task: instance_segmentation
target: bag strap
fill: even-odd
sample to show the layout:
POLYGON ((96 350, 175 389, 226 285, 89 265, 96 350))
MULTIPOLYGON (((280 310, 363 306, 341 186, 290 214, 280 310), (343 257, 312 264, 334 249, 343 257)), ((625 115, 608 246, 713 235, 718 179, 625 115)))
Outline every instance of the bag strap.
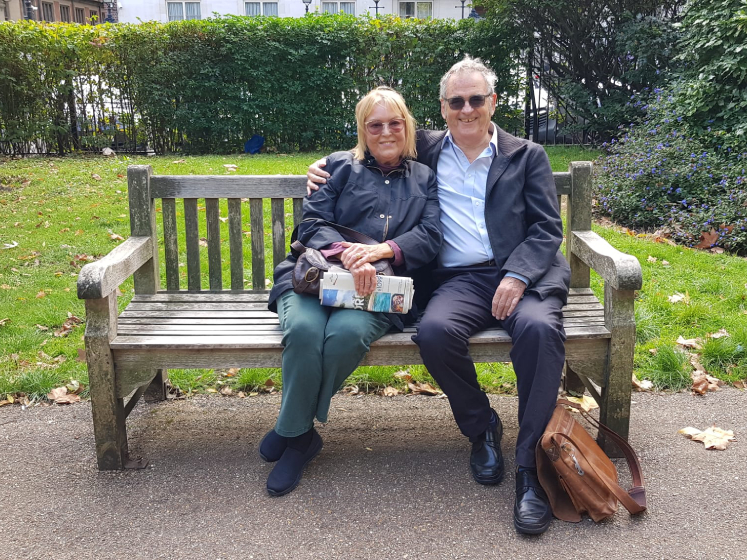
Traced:
MULTIPOLYGON (((351 228, 332 222, 325 220, 318 220, 314 218, 303 219, 301 223, 308 222, 320 222, 337 230, 348 241, 369 245, 378 245, 380 242, 366 235, 351 228)), ((296 241, 298 236, 298 225, 291 234, 291 242, 296 241)))
POLYGON ((565 399, 558 399, 557 404, 568 406, 580 412, 583 417, 599 430, 603 431, 617 446, 624 453, 633 481, 633 485, 627 492, 620 487, 618 483, 595 469, 595 471, 630 513, 639 513, 647 509, 647 504, 643 477, 640 463, 636 454, 629 443, 612 430, 592 416, 580 406, 565 399))

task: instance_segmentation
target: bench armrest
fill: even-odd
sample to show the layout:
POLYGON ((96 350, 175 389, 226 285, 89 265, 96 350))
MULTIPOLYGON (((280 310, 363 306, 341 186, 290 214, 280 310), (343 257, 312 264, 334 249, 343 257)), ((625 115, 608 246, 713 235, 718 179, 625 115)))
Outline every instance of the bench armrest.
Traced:
POLYGON ((85 265, 78 276, 77 289, 79 299, 99 299, 105 297, 111 293, 136 271, 153 257, 153 244, 152 237, 131 237, 110 252, 104 257, 98 261, 85 265))
POLYGON ((588 266, 595 271, 608 283, 617 290, 639 290, 642 286, 642 271, 639 261, 634 256, 626 254, 614 248, 604 239, 592 231, 572 231, 572 253, 588 266))

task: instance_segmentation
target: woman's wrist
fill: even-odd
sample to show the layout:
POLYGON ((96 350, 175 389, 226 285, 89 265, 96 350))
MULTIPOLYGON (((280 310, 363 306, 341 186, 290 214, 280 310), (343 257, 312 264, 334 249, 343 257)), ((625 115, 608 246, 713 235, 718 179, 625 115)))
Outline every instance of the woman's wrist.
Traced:
POLYGON ((394 258, 395 254, 394 251, 390 245, 386 243, 380 243, 374 247, 374 252, 375 260, 388 259, 394 258))

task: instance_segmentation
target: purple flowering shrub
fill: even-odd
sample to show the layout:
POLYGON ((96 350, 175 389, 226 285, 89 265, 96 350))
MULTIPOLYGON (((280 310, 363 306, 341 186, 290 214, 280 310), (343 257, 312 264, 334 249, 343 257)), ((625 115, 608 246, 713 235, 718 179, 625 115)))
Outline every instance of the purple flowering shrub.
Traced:
POLYGON ((608 154, 600 159, 595 167, 596 195, 596 212, 632 229, 659 233, 687 246, 700 248, 719 247, 741 254, 747 254, 747 143, 735 141, 733 136, 706 128, 688 126, 687 118, 677 110, 676 87, 671 90, 655 89, 648 97, 632 96, 630 103, 646 111, 646 116, 640 124, 631 124, 627 130, 621 130, 620 139, 603 145, 608 154), (729 136, 729 145, 722 141, 729 136))

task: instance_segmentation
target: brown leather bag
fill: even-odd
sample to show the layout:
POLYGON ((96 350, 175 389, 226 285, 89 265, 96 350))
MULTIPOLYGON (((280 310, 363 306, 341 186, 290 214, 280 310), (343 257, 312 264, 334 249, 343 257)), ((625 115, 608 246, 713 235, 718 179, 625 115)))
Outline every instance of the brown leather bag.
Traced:
POLYGON ((626 441, 583 410, 579 405, 560 398, 549 423, 536 448, 537 471, 540 482, 548 496, 554 517, 566 521, 581 522, 581 514, 586 513, 596 522, 612 516, 617 511, 618 501, 633 515, 646 511, 646 495, 639 461, 634 451, 626 441), (632 475, 633 485, 627 492, 619 486, 616 468, 596 442, 566 408, 567 405, 573 407, 617 445, 624 454, 632 475))

